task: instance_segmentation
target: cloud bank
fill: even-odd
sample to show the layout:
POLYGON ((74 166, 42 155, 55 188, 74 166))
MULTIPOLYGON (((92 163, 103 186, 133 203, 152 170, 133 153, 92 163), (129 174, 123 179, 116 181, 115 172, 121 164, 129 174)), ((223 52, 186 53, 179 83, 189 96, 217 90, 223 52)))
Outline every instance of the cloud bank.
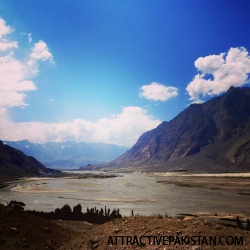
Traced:
POLYGON ((134 144, 141 134, 155 127, 161 123, 161 121, 152 119, 146 112, 146 111, 139 107, 130 106, 128 107, 124 107, 121 113, 111 118, 103 118, 95 122, 93 122, 78 118, 71 122, 59 123, 20 122, 16 123, 11 120, 7 113, 6 109, 0 109, 0 119, 1 125, 0 136, 2 140, 12 140, 14 141, 27 139, 32 142, 36 142, 43 143, 51 141, 61 142, 70 140, 75 141, 98 142, 102 142, 120 145, 123 146, 131 146, 134 144))
MULTIPOLYGON (((121 113, 116 115, 111 118, 103 118, 95 122, 93 122, 78 118, 70 122, 58 123, 24 122, 15 122, 9 115, 9 108, 15 107, 24 108, 28 105, 25 100, 28 92, 37 90, 35 82, 33 80, 39 73, 39 62, 53 62, 53 56, 45 42, 41 40, 34 44, 23 60, 17 57, 15 52, 20 49, 18 46, 18 41, 13 41, 8 37, 15 30, 6 24, 5 20, 0 18, 0 111, 0 139, 17 141, 26 139, 32 142, 43 143, 51 141, 65 141, 70 140, 75 141, 98 142, 103 142, 126 146, 132 146, 141 134, 157 126, 161 121, 154 119, 150 116, 142 108, 132 106, 124 107, 121 113)), ((21 35, 27 35, 27 42, 32 46, 32 37, 30 33, 21 35)))
POLYGON ((153 82, 149 85, 143 85, 141 88, 140 98, 141 97, 143 97, 149 100, 158 101, 165 101, 169 100, 169 99, 177 96, 178 94, 178 88, 170 86, 165 86, 162 84, 155 82, 153 82))
POLYGON ((243 85, 249 82, 250 64, 250 57, 247 50, 243 47, 239 47, 235 48, 231 48, 227 53, 222 53, 218 55, 211 55, 204 57, 199 57, 195 62, 195 66, 199 73, 195 75, 194 79, 190 82, 186 88, 187 91, 190 96, 190 100, 197 103, 202 102, 202 98, 208 96, 217 95, 222 93, 228 90, 231 86, 238 87, 243 85))

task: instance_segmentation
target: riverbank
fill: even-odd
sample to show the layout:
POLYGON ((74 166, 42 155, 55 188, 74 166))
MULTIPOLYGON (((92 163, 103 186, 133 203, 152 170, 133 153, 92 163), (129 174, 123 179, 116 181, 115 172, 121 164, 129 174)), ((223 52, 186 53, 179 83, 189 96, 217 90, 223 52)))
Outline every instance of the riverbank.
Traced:
POLYGON ((7 185, 12 184, 10 183, 15 183, 32 180, 52 179, 55 178, 66 178, 79 179, 98 178, 102 179, 105 178, 113 178, 118 176, 118 174, 108 173, 109 172, 97 173, 85 172, 81 171, 81 173, 77 173, 73 171, 64 172, 56 170, 53 170, 55 171, 48 174, 35 175, 31 175, 24 177, 14 178, 8 178, 11 180, 5 181, 1 181, 0 184, 0 189, 7 185))
POLYGON ((0 184, 0 189, 4 188, 11 184, 18 183, 34 181, 39 180, 47 180, 64 178, 65 179, 86 179, 93 178, 98 179, 113 178, 119 176, 118 174, 106 173, 92 173, 86 172, 88 173, 81 172, 83 173, 65 172, 60 172, 58 171, 52 174, 44 175, 37 176, 39 175, 34 176, 30 176, 19 178, 14 179, 14 180, 2 182, 0 184))
POLYGON ((156 176, 163 177, 156 182, 167 185, 169 184, 173 184, 180 187, 188 187, 192 188, 195 187, 208 189, 215 190, 223 190, 233 192, 242 195, 250 195, 250 173, 224 173, 216 174, 194 173, 190 174, 184 173, 179 174, 175 173, 176 174, 168 173, 155 173, 156 176))

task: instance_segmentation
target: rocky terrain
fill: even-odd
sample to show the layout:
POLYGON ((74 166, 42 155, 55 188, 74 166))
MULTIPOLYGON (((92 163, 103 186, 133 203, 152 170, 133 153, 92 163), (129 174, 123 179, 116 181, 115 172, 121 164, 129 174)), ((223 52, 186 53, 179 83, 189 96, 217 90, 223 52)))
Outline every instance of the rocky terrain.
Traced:
POLYGON ((101 166, 109 168, 130 168, 134 170, 165 171, 198 171, 209 172, 224 171, 228 172, 239 171, 250 171, 250 88, 236 88, 232 87, 223 95, 212 99, 202 104, 192 104, 172 120, 168 122, 164 122, 154 129, 145 133, 140 137, 135 145, 121 156, 108 164, 101 166))
POLYGON ((224 226, 212 220, 198 219, 196 217, 184 216, 177 218, 171 218, 160 216, 139 216, 127 217, 119 219, 100 225, 91 224, 83 221, 49 221, 27 213, 23 211, 17 211, 0 204, 0 249, 29 249, 33 250, 56 249, 66 249, 64 250, 75 249, 98 249, 102 250, 109 249, 188 249, 196 250, 201 249, 249 249, 250 245, 250 231, 233 227, 224 226), (227 238, 228 245, 223 245, 219 244, 214 246, 206 241, 210 236, 218 239, 223 236, 220 243, 224 244, 227 238), (162 236, 173 236, 171 246, 167 240, 163 246, 162 236), (195 245, 192 241, 186 246, 188 237, 194 236, 196 240, 195 245), (147 245, 137 244, 135 238, 139 239, 143 236, 142 241, 147 245), (158 237, 159 244, 151 237, 150 243, 148 236, 158 237), (123 245, 120 236, 125 236, 123 245), (180 239, 187 237, 184 242, 180 239), (114 241, 117 236, 117 243, 114 241), (235 236, 238 239, 236 244, 235 236))
POLYGON ((222 225, 205 220, 196 220, 188 218, 184 219, 153 217, 146 217, 140 216, 138 217, 133 217, 125 218, 107 223, 97 227, 92 230, 87 234, 84 242, 79 239, 73 240, 73 247, 71 244, 71 249, 96 249, 117 249, 121 250, 130 249, 211 249, 249 249, 249 231, 245 231, 238 229, 222 226, 222 225), (242 237, 244 240, 243 245, 238 246, 236 245, 231 246, 219 245, 213 246, 206 244, 203 236, 209 238, 209 236, 216 236, 217 238, 224 236, 242 237), (194 236, 197 240, 200 236, 204 240, 203 244, 198 244, 199 240, 196 241, 196 244, 186 244, 188 241, 188 236, 194 236), (161 236, 174 236, 169 240, 166 241, 164 246, 161 236), (141 244, 140 239, 141 236, 145 236, 142 239, 143 244, 141 244), (118 236, 125 236, 122 245, 122 237, 118 236), (185 243, 180 239, 185 238, 185 243), (148 236, 152 236, 150 242, 148 236), (160 243, 157 243, 156 237, 160 243))

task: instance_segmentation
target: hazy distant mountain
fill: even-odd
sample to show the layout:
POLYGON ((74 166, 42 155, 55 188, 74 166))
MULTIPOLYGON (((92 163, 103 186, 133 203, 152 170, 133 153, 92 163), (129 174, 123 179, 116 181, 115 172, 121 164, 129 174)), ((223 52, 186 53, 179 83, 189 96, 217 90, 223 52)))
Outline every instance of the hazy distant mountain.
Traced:
POLYGON ((154 170, 184 170, 207 171, 223 171, 250 170, 250 88, 237 88, 231 87, 226 94, 212 99, 202 104, 192 104, 172 120, 168 122, 164 122, 154 129, 143 134, 134 146, 117 159, 106 165, 106 167, 118 168, 125 167, 131 167, 135 170, 141 169, 154 170))
POLYGON ((22 152, 7 145, 4 145, 2 141, 0 141, 0 182, 12 180, 22 177, 38 175, 45 174, 51 172, 51 169, 48 169, 34 158, 26 155, 22 152))
POLYGON ((110 144, 100 143, 92 143, 78 142, 80 143, 70 141, 64 142, 51 142, 43 144, 32 143, 26 140, 14 142, 12 141, 5 141, 5 143, 11 146, 20 150, 26 154, 34 157, 44 164, 46 167, 53 168, 61 169, 65 168, 78 168, 81 166, 86 166, 89 164, 98 164, 110 161, 116 158, 125 152, 129 148, 110 144))

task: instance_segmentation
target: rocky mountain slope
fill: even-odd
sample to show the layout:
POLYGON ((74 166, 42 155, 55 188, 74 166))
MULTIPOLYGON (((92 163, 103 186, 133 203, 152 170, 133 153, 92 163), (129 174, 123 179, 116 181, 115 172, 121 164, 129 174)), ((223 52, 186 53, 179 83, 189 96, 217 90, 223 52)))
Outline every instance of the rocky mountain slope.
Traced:
POLYGON ((232 87, 223 95, 212 99, 202 104, 192 104, 172 120, 168 122, 164 122, 154 129, 143 134, 134 146, 117 159, 105 166, 112 168, 131 167, 135 170, 139 170, 168 171, 172 170, 211 171, 250 171, 250 88, 236 88, 232 87))
POLYGON ((51 172, 53 172, 53 170, 47 168, 34 158, 26 155, 20 151, 11 147, 7 145, 5 145, 0 140, 0 182, 8 181, 20 178, 21 177, 32 176, 50 173, 51 172))
POLYGON ((20 150, 26 154, 34 157, 44 164, 47 168, 48 167, 56 169, 77 168, 86 166, 89 164, 98 164, 111 161, 124 153, 128 148, 110 144, 100 143, 72 142, 74 141, 60 142, 51 142, 43 144, 33 143, 26 140, 14 142, 12 141, 6 141, 5 143, 11 146, 20 150))

